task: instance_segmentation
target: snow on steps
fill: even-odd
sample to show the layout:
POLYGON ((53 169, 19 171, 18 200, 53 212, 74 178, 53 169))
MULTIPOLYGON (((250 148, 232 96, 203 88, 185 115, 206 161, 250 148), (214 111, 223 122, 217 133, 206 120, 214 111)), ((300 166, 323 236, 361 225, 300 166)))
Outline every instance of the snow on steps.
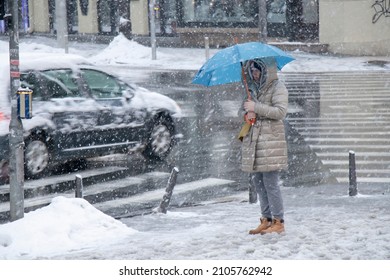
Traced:
MULTIPOLYGON (((98 209, 114 217, 135 215, 145 213, 158 206, 163 197, 170 174, 163 172, 153 172, 106 181, 100 181, 93 180, 88 176, 101 176, 104 170, 93 170, 76 173, 83 177, 83 183, 85 178, 89 178, 90 183, 84 186, 83 197, 98 209)), ((174 188, 170 206, 179 206, 202 202, 204 200, 230 194, 234 191, 236 184, 234 181, 211 178, 176 185, 174 188)), ((75 174, 71 174, 58 177, 26 182, 25 189, 42 189, 46 191, 42 194, 37 191, 32 191, 35 195, 24 199, 24 207, 26 213, 48 205, 54 197, 60 196, 69 197, 75 197, 74 182, 75 174), (66 189, 60 192, 58 190, 58 185, 67 185, 66 189), (48 189, 52 190, 57 188, 57 191, 49 192, 48 189)), ((9 220, 9 212, 10 206, 9 201, 3 201, 0 205, 0 223, 9 220)), ((115 170, 109 167, 105 172, 112 172, 115 170)), ((7 187, 1 186, 4 193, 7 187)), ((117 171, 121 171, 120 167, 117 171)))
MULTIPOLYGON (((234 193, 237 182, 229 180, 213 178, 204 179, 176 185, 173 190, 170 206, 175 207, 190 205, 196 204, 205 201, 234 193)), ((113 200, 95 204, 94 206, 98 209, 107 214, 117 218, 138 215, 147 212, 151 212, 153 209, 158 207, 165 193, 165 188, 142 193, 125 198, 113 200)))

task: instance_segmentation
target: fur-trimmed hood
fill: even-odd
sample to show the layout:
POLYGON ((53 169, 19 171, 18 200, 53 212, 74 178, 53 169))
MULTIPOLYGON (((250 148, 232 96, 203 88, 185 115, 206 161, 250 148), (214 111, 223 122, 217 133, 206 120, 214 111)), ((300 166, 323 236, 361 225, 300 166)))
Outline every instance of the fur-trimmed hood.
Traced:
POLYGON ((275 59, 272 57, 266 57, 268 58, 257 59, 246 61, 244 65, 245 72, 246 78, 248 85, 249 90, 253 93, 254 92, 258 92, 267 87, 269 84, 278 79, 277 72, 277 67, 275 59), (262 75, 259 83, 255 82, 251 73, 250 67, 253 62, 257 64, 260 71, 261 71, 262 75))

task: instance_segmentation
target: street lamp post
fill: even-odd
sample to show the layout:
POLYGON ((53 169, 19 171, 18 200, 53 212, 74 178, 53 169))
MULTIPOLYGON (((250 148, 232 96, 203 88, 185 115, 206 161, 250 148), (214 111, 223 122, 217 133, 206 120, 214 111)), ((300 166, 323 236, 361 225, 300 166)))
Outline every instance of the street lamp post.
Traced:
POLYGON ((9 160, 10 192, 10 219, 13 221, 24 217, 24 150, 23 127, 22 123, 17 111, 17 94, 20 84, 19 59, 19 23, 18 19, 19 11, 19 6, 18 1, 8 0, 9 12, 6 16, 9 28, 9 46, 10 68, 10 85, 11 107, 11 118, 9 128, 9 139, 10 155, 9 160))
POLYGON ((258 0, 259 10, 259 40, 264 43, 268 42, 267 41, 268 34, 267 29, 267 7, 266 0, 258 0))
POLYGON ((67 11, 66 0, 55 0, 55 5, 56 9, 55 13, 56 19, 57 41, 59 47, 64 48, 66 54, 67 52, 68 54, 68 40, 67 19, 67 11))
POLYGON ((151 40, 152 56, 152 60, 156 60, 156 33, 155 14, 155 0, 150 0, 149 5, 150 24, 150 32, 151 40))

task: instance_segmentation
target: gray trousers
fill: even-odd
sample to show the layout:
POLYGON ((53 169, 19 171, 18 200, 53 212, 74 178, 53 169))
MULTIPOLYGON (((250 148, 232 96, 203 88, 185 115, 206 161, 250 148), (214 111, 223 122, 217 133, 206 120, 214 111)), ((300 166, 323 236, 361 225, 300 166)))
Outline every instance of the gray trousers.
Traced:
POLYGON ((260 202, 260 206, 262 217, 271 218, 283 219, 284 215, 283 199, 282 198, 280 187, 278 183, 279 177, 279 171, 273 171, 271 172, 263 172, 251 173, 250 176, 251 182, 255 187, 259 197, 260 202))

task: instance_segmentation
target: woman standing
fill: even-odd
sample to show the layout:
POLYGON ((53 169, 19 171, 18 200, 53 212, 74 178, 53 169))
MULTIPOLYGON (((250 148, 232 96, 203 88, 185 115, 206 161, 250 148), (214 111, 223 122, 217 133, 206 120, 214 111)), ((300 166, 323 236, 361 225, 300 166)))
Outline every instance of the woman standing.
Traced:
POLYGON ((287 113, 288 101, 288 92, 284 84, 278 80, 277 71, 275 60, 271 58, 266 59, 249 61, 246 64, 248 78, 248 85, 252 98, 245 100, 242 105, 240 110, 240 114, 246 121, 251 123, 249 131, 242 136, 242 160, 241 169, 245 172, 249 172, 251 181, 255 187, 259 197, 261 210, 260 225, 248 232, 254 234, 280 233, 284 232, 284 212, 283 201, 279 184, 278 185, 280 171, 287 168, 287 146, 285 135, 284 119, 287 113))

